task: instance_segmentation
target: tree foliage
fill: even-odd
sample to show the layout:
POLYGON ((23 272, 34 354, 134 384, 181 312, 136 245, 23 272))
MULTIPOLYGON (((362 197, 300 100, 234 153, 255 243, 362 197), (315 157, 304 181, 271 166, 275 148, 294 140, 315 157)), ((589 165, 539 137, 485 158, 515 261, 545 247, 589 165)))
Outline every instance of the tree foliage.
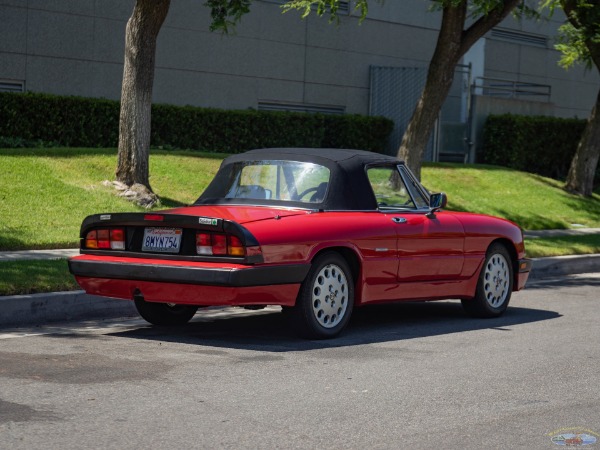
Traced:
MULTIPOLYGON (((329 12, 330 18, 329 17, 330 22, 339 21, 338 11, 340 4, 339 0, 292 0, 287 2, 283 6, 283 11, 288 12, 292 10, 299 10, 303 19, 309 16, 309 15, 314 9, 317 15, 322 16, 329 12)), ((368 11, 368 0, 354 0, 354 10, 360 13, 361 20, 367 17, 368 11)), ((373 0, 382 4, 384 0, 373 0)))
POLYGON ((242 16, 250 12, 250 7, 253 0, 207 0, 205 6, 209 7, 211 11, 211 21, 210 30, 213 31, 220 30, 226 33, 228 32, 241 20, 242 16))
POLYGON ((594 61, 594 53, 600 45, 600 4, 595 0, 546 0, 544 6, 553 10, 561 6, 568 20, 559 28, 558 42, 554 47, 562 53, 560 65, 566 69, 577 63, 583 63, 587 69, 592 69, 594 64, 600 68, 600 61, 594 61))

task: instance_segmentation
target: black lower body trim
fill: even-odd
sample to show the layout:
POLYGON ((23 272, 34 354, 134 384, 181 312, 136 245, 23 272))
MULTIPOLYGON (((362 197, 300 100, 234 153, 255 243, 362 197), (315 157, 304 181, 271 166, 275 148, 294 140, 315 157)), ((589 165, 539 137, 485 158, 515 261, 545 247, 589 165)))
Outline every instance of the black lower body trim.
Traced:
POLYGON ((250 267, 244 269, 191 267, 153 264, 140 264, 77 260, 69 260, 69 270, 74 276, 114 279, 148 281, 179 283, 187 284, 241 287, 301 283, 306 276, 310 268, 310 264, 297 264, 276 266, 250 267))

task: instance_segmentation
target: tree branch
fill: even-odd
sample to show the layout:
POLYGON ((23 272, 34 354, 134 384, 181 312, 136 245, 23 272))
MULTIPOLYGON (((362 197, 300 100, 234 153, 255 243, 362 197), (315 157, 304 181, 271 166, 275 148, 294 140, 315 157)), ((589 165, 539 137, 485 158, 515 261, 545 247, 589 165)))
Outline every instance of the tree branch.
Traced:
POLYGON ((477 20, 467 29, 462 34, 460 56, 462 56, 482 37, 492 28, 501 22, 522 0, 504 0, 502 6, 493 10, 489 13, 482 16, 477 20))

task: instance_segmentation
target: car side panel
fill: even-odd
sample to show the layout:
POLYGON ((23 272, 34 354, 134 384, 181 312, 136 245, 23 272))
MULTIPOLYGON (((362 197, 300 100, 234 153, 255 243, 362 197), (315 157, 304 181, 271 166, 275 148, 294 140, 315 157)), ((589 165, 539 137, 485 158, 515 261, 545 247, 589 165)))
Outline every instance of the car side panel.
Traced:
POLYGON ((403 237, 411 244, 412 252, 420 255, 419 268, 410 268, 413 278, 398 282, 399 250, 396 246, 399 229, 403 224, 394 223, 393 218, 400 215, 377 212, 316 212, 310 215, 285 218, 278 220, 244 224, 260 243, 266 263, 276 263, 284 261, 291 263, 310 262, 319 251, 334 247, 343 247, 353 251, 356 255, 361 267, 356 286, 357 304, 374 302, 457 297, 468 298, 474 294, 473 281, 468 277, 461 277, 463 264, 462 257, 464 235, 461 223, 450 216, 431 224, 424 225, 424 215, 414 216, 414 221, 420 221, 413 236, 408 234, 403 237), (426 231, 430 233, 430 240, 422 238, 426 231), (421 271, 427 271, 429 279, 422 277, 421 271))
POLYGON ((524 287, 529 275, 529 268, 524 272, 519 270, 518 266, 518 262, 525 259, 525 250, 523 234, 520 228, 512 222, 504 219, 483 215, 468 213, 453 213, 457 219, 461 221, 465 229, 466 234, 465 243, 465 274, 473 273, 475 275, 479 274, 480 263, 485 257, 486 252, 491 243, 500 240, 506 243, 514 257, 513 262, 514 277, 513 290, 516 291, 520 290, 524 287))
POLYGON ((398 214, 405 222, 397 223, 399 259, 398 281, 405 282, 452 280, 460 279, 463 271, 465 234, 462 224, 452 215, 441 212, 429 217, 422 213, 398 214))
POLYGON ((265 263, 277 264, 281 262, 294 263, 310 262, 319 252, 332 248, 344 248, 354 253, 360 267, 356 282, 356 293, 358 301, 362 298, 380 297, 380 293, 388 293, 397 282, 398 259, 397 254, 397 238, 395 226, 391 215, 374 212, 315 212, 314 214, 284 218, 278 220, 257 222, 245 225, 260 243, 265 263))

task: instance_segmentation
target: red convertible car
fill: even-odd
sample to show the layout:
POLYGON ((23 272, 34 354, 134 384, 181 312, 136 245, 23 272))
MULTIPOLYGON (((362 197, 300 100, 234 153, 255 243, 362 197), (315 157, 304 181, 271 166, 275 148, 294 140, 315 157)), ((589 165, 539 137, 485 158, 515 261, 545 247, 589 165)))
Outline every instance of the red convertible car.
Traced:
POLYGON ((515 223, 489 216, 445 211, 446 195, 429 193, 401 161, 389 156, 356 150, 279 148, 255 150, 225 158, 213 181, 193 205, 159 212, 103 214, 86 217, 81 228, 81 254, 69 260, 70 270, 86 293, 134 301, 142 318, 157 326, 188 323, 199 307, 220 305, 258 308, 268 305, 280 305, 301 334, 310 338, 332 338, 346 326, 355 307, 381 302, 461 299, 466 312, 479 317, 495 317, 505 312, 512 292, 524 288, 532 264, 526 259, 522 231, 515 223))

